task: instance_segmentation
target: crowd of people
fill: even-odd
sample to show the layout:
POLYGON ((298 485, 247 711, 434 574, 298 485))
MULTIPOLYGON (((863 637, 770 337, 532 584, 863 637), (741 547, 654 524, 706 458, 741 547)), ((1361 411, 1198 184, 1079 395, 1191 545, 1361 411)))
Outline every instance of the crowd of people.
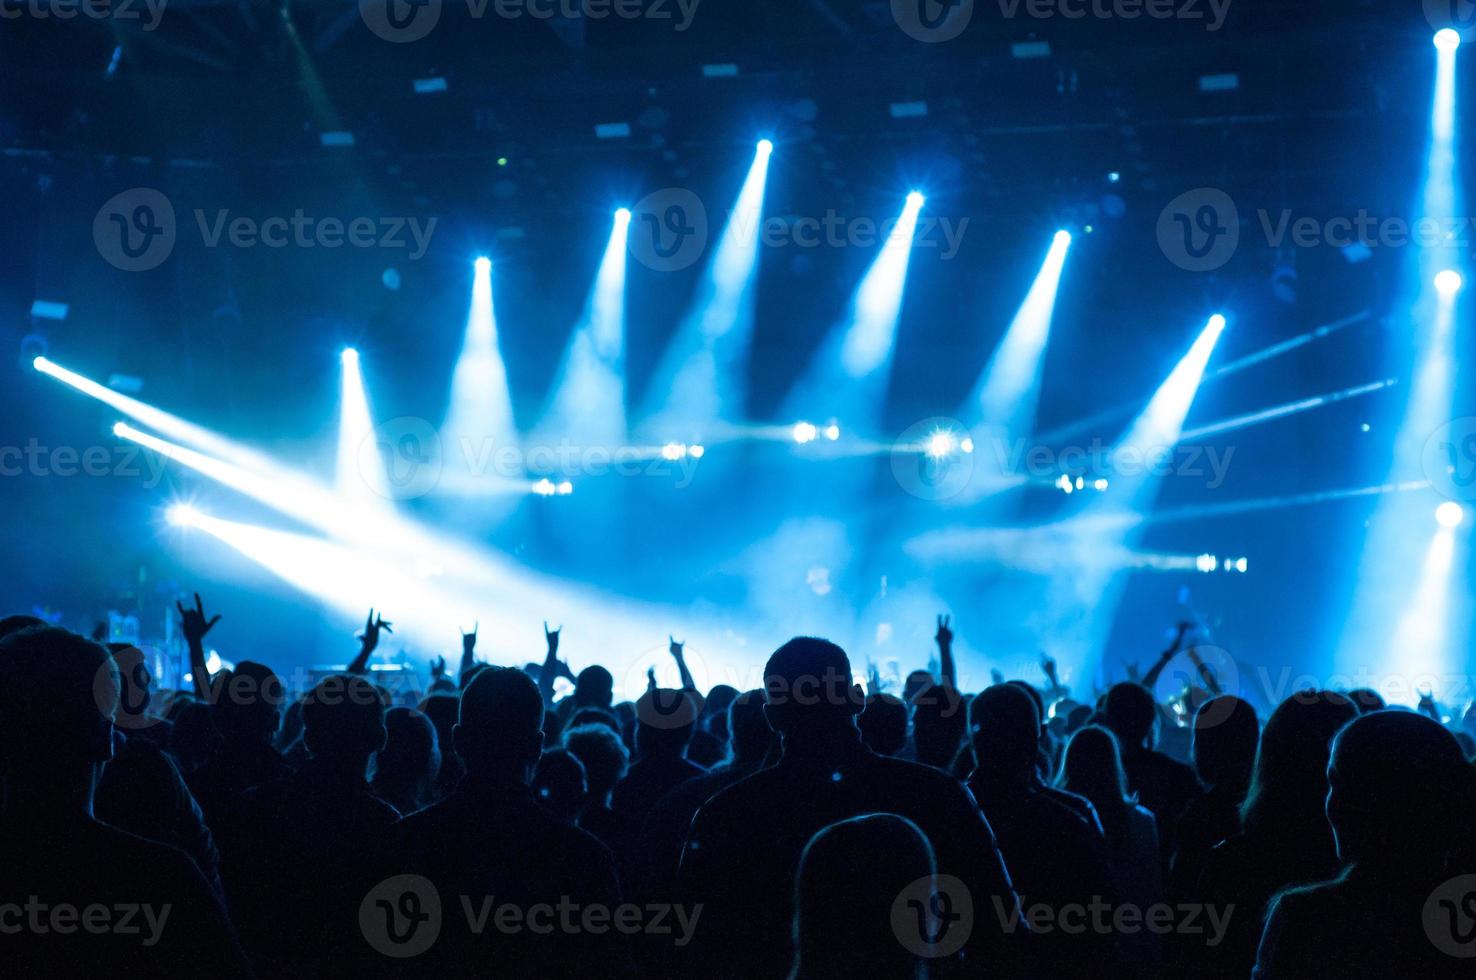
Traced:
MULTIPOLYGON (((897 691, 857 683, 847 653, 826 639, 795 637, 768 657, 759 689, 696 688, 680 642, 669 645, 681 687, 650 686, 636 702, 617 702, 611 672, 599 665, 572 672, 549 628, 544 661, 516 669, 477 662, 475 633, 464 636, 458 670, 438 659, 423 692, 378 686, 370 663, 388 622, 370 612, 354 662, 302 692, 288 692, 264 656, 209 673, 203 640, 219 623, 198 598, 178 610, 191 661, 191 691, 154 691, 144 655, 17 615, 0 621, 0 969, 5 976, 232 977, 431 976, 918 980, 931 977, 1467 977, 1476 975, 1476 775, 1467 734, 1421 712, 1386 706, 1370 691, 1301 690, 1266 713, 1230 693, 1189 691, 1189 712, 1173 711, 1133 679, 1077 700, 1048 668, 1045 684, 999 678, 977 694, 959 690, 949 620, 938 618, 936 671, 915 671, 897 691)), ((1159 663, 1182 652, 1183 630, 1159 663)))

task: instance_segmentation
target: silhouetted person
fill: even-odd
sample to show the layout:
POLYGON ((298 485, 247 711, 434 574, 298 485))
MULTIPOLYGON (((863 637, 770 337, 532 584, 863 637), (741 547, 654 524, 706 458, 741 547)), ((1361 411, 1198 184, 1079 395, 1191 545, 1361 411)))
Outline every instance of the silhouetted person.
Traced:
POLYGON ((555 748, 543 752, 535 771, 532 783, 535 799, 552 814, 570 825, 575 824, 583 811, 588 795, 587 781, 585 767, 578 757, 567 749, 555 748))
POLYGON ((1340 864, 1324 808, 1328 785, 1326 773, 1332 739, 1339 729, 1359 715, 1355 706, 1339 693, 1308 690, 1293 695, 1275 709, 1263 730, 1249 794, 1242 810, 1242 833, 1216 847, 1210 854, 1192 900, 1235 909, 1222 942, 1213 948, 1181 936, 1186 963, 1203 976, 1243 978, 1250 974, 1269 901, 1282 888, 1326 880, 1338 873, 1340 864))
POLYGON ((739 692, 730 685, 720 684, 710 689, 703 703, 702 715, 687 750, 687 759, 704 768, 710 768, 724 761, 728 754, 728 732, 727 725, 728 709, 739 692))
POLYGON ((911 700, 912 717, 913 756, 916 762, 946 771, 951 772, 960 751, 965 746, 968 723, 965 703, 958 691, 946 685, 934 684, 920 690, 911 700))
POLYGON ((1152 812, 1157 820, 1163 866, 1166 871, 1175 844, 1174 833, 1178 820, 1201 791, 1198 781, 1189 767, 1155 750, 1160 725, 1159 710, 1151 692, 1139 683, 1122 682, 1108 689, 1103 708, 1103 723, 1117 738, 1129 789, 1140 804, 1152 812))
POLYGON ((616 854, 628 853, 640 829, 610 807, 610 794, 629 767, 629 752, 616 730, 603 722, 572 726, 564 732, 564 745, 585 767, 587 790, 586 801, 577 822, 580 827, 597 838, 616 854))
POLYGON ((637 828, 641 825, 658 799, 668 791, 706 771, 685 757, 685 751, 692 737, 701 709, 701 699, 694 692, 670 689, 655 689, 645 692, 637 703, 636 759, 612 793, 612 809, 637 828))
POLYGON ((192 861, 177 849, 113 828, 93 817, 94 794, 101 771, 112 756, 119 684, 114 662, 100 645, 67 631, 43 626, 17 629, 0 641, 0 774, 5 794, 0 816, 0 909, 6 909, 0 940, 0 969, 8 976, 246 977, 250 974, 221 903, 192 861))
POLYGON ((594 708, 608 711, 612 708, 614 679, 608 670, 601 666, 596 665, 585 668, 578 673, 573 693, 555 704, 553 709, 567 725, 575 712, 585 708, 594 708))
POLYGON ((1261 980, 1292 980, 1305 977, 1471 977, 1476 970, 1470 957, 1476 929, 1476 878, 1445 884, 1476 872, 1476 776, 1449 732, 1433 721, 1412 712, 1382 711, 1363 715, 1343 729, 1333 743, 1326 810, 1345 871, 1333 881, 1285 891, 1273 903, 1261 943, 1255 976, 1261 980))
POLYGON ((816 831, 840 820, 873 812, 891 812, 916 822, 935 847, 940 872, 958 877, 968 888, 975 908, 1001 912, 976 916, 966 952, 984 968, 1009 969, 1022 935, 1008 940, 999 918, 1013 921, 1019 906, 991 831, 970 794, 955 779, 934 769, 876 755, 863 746, 854 722, 865 698, 860 688, 851 684, 851 665, 843 650, 825 640, 798 637, 779 648, 765 666, 765 716, 784 741, 781 761, 723 790, 697 812, 683 856, 681 874, 685 902, 702 904, 705 911, 680 976, 765 980, 785 976, 792 962, 790 893, 802 850, 816 831))
MULTIPOLYGON (((933 878, 937 867, 931 845, 920 829, 909 820, 890 814, 869 814, 837 822, 817 832, 803 850, 795 882, 794 961, 789 980, 924 980, 932 976, 931 960, 918 952, 928 952, 925 933, 911 948, 899 939, 893 913, 894 903, 905 893, 918 892, 917 902, 925 903, 932 891, 916 888, 916 883, 933 878)), ((926 912, 925 904, 905 910, 926 912)))
POLYGON ((376 755, 371 786, 375 794, 403 814, 408 815, 434 802, 438 797, 436 785, 441 765, 441 752, 435 727, 428 717, 419 710, 403 707, 388 709, 384 718, 386 742, 376 755))
POLYGON ((172 717, 169 750, 187 781, 215 755, 222 741, 213 717, 213 709, 207 704, 189 699, 180 699, 171 710, 172 717))
POLYGON ((435 793, 437 799, 442 799, 454 791, 464 773, 464 765, 459 757, 452 749, 452 731, 457 721, 460 703, 459 695, 431 694, 421 700, 417 708, 432 724, 436 731, 440 762, 436 778, 435 793))
POLYGON ((1366 714, 1385 709, 1387 704, 1384 698, 1377 691, 1370 688, 1358 688, 1347 692, 1346 696, 1358 709, 1361 714, 1366 714))
POLYGON ((1176 834, 1177 845, 1171 868, 1170 891, 1175 897, 1192 892, 1210 852, 1218 844, 1238 834, 1241 830, 1240 811, 1248 792, 1260 736, 1259 719, 1253 707, 1242 699, 1227 695, 1212 698, 1201 705, 1194 717, 1191 755, 1195 770, 1206 792, 1191 804, 1179 821, 1176 834))
POLYGON ((403 820, 395 832, 396 870, 422 875, 439 894, 443 910, 438 938, 427 954, 404 962, 418 976, 592 977, 619 976, 626 972, 622 936, 614 931, 543 929, 534 907, 567 905, 615 909, 621 900, 611 853, 590 835, 557 819, 536 802, 528 785, 543 748, 543 699, 533 681, 521 670, 489 666, 462 693, 460 718, 453 734, 455 750, 466 762, 467 774, 453 796, 403 820), (499 928, 498 909, 491 906, 518 908, 522 929, 499 928), (467 896, 474 916, 486 907, 481 933, 472 931, 459 896, 467 896))
POLYGON ((213 829, 249 788, 284 777, 290 769, 272 743, 279 724, 284 697, 280 679, 265 665, 243 660, 234 670, 217 674, 211 681, 212 717, 221 740, 214 755, 189 777, 189 785, 213 829))
POLYGON ((375 880, 367 863, 401 815, 373 792, 366 775, 371 758, 386 742, 382 694, 362 677, 340 673, 321 680, 303 699, 303 740, 310 759, 296 772, 248 791, 222 831, 223 876, 248 949, 262 974, 308 975, 337 972, 345 945, 360 953, 357 901, 375 880))
MULTIPOLYGON (((1138 805, 1129 794, 1116 737, 1106 728, 1093 725, 1078 729, 1066 746, 1059 783, 1066 789, 1090 801, 1104 831, 1110 881, 1121 903, 1144 910, 1162 901, 1163 892, 1157 824, 1152 812, 1138 805)), ((1156 934, 1143 931, 1119 935, 1117 957, 1141 969, 1161 958, 1161 945, 1156 934)))
POLYGON ((910 725, 910 712, 905 702, 895 696, 884 693, 875 693, 868 696, 857 722, 863 743, 875 753, 886 756, 897 756, 906 748, 910 725))
MULTIPOLYGON (((1041 786, 1035 765, 1042 728, 1034 701, 1015 684, 992 685, 972 700, 969 716, 973 755, 978 765, 967 783, 995 834, 1014 885, 1026 908, 1039 903, 1054 909, 1115 899, 1104 839, 1097 824, 1084 819, 1078 810, 1063 804, 1041 786)), ((1047 959, 1042 968, 1083 970, 1113 953, 1112 938, 1087 929, 1076 936, 1060 930, 1040 940, 1047 959)))

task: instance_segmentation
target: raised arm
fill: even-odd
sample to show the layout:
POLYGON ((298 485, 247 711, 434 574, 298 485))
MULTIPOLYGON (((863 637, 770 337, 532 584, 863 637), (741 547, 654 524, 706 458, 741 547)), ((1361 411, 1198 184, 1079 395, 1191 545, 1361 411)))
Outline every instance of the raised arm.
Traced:
POLYGON ((200 594, 194 593, 195 607, 187 610, 178 600, 176 604, 181 617, 183 632, 188 646, 190 669, 196 695, 208 704, 210 693, 209 679, 203 641, 205 636, 222 617, 218 614, 207 619, 200 594))
POLYGON ((950 628, 951 616, 940 614, 937 618, 937 629, 935 637, 939 652, 941 680, 946 686, 958 690, 955 663, 952 650, 954 636, 950 628))
POLYGON ((560 661, 557 656, 562 626, 550 631, 546 620, 543 625, 546 639, 546 656, 538 677, 539 690, 546 707, 552 707, 554 682, 560 676, 573 679, 568 666, 560 661))
POLYGON ((381 630, 392 634, 392 624, 380 616, 376 617, 374 610, 370 608, 364 630, 360 637, 360 652, 346 669, 346 673, 360 675, 367 673, 369 659, 379 644, 381 630))
POLYGON ((1173 658, 1182 648, 1186 637, 1193 625, 1187 622, 1180 622, 1177 627, 1176 635, 1168 648, 1164 650, 1148 673, 1140 682, 1144 686, 1152 689, 1155 685, 1162 672, 1173 658))
POLYGON ((692 676, 684 660, 684 642, 679 642, 669 635, 669 651, 676 662, 682 687, 682 690, 697 692, 697 688, 692 676))

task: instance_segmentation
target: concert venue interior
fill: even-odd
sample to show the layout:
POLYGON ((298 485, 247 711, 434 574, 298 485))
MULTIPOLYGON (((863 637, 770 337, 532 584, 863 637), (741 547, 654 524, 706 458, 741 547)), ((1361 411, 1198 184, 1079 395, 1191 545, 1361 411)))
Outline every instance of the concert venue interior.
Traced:
MULTIPOLYGON (((540 659, 546 621, 573 668, 605 663, 623 697, 675 678, 667 638, 684 639, 699 685, 756 686, 767 653, 792 634, 829 636, 891 683, 929 662, 936 613, 952 614, 962 687, 979 690, 994 673, 1038 679, 1044 655, 1079 697, 1137 675, 1186 621, 1218 686, 1268 708, 1299 686, 1372 687, 1410 707, 1430 692, 1447 718, 1470 702, 1471 536, 1476 438, 1470 370, 1469 78, 1460 24, 1441 4, 1254 0, 1178 5, 951 3, 765 0, 600 5, 404 4, 190 0, 73 13, 5 0, 0 39, 0 169, 6 188, 0 304, 10 358, 2 387, 8 609, 147 647, 164 687, 184 683, 175 601, 200 591, 229 626, 210 640, 225 665, 263 647, 283 674, 344 665, 369 607, 395 623, 373 666, 421 672, 477 624, 482 658, 513 666, 540 659)), ((1159 680, 1165 696, 1198 669, 1182 663, 1159 680)))

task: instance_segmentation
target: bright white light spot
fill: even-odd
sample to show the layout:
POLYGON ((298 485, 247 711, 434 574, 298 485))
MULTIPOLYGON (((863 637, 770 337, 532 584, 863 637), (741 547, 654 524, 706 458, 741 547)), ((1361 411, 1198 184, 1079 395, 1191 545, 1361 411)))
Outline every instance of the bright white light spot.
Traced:
POLYGON ((349 347, 343 349, 341 353, 341 360, 346 364, 357 362, 359 355, 356 349, 349 347))
POLYGON ((757 144, 756 148, 759 155, 767 156, 773 152, 773 143, 768 139, 761 139, 757 144))
POLYGON ((1085 489, 1085 481, 1083 477, 1078 476, 1075 480, 1075 490, 1081 490, 1085 489))
POLYGON ((1463 285, 1463 278, 1460 273, 1454 270, 1448 269, 1440 272, 1434 278, 1434 286, 1440 294, 1446 296, 1451 296, 1459 292, 1463 285))
POLYGON ((1057 480, 1054 485, 1069 495, 1074 491, 1074 485, 1070 477, 1063 473, 1057 480))
POLYGON ((1434 36, 1433 41, 1438 50, 1451 52, 1455 51, 1461 45, 1461 36, 1457 31, 1451 28, 1445 28, 1438 31, 1434 36))
POLYGON ((686 447, 678 443, 669 443, 662 447, 661 456, 668 461, 673 461, 681 459, 686 453, 686 447))
POLYGON ((960 442, 959 446, 962 451, 967 454, 974 452, 975 444, 971 437, 965 436, 960 442))
POLYGON ((557 491, 558 495, 570 495, 573 491, 573 484, 569 481, 562 481, 557 486, 557 491))
POLYGON ((198 524, 200 513, 191 505, 187 503, 179 503, 169 506, 165 513, 166 519, 172 526, 183 527, 194 526, 198 524))
POLYGON ((631 217, 631 211, 623 207, 615 210, 615 219, 618 224, 628 224, 631 217))
POLYGON ((802 421, 795 424, 792 431, 792 435, 795 442, 799 444, 805 444, 813 441, 817 438, 818 432, 817 427, 811 423, 802 421))
POLYGON ((1064 230, 1058 230, 1054 235, 1053 243, 1062 247, 1069 245, 1072 239, 1071 232, 1064 230))
POLYGON ((480 274, 490 272, 491 266, 491 262, 490 258, 484 256, 480 256, 475 259, 474 267, 475 271, 480 274))
POLYGON ((825 437, 830 441, 837 441, 840 436, 840 429, 837 424, 831 423, 824 430, 825 437))
POLYGON ((705 454, 705 447, 700 444, 689 446, 687 454, 693 458, 702 458, 705 454))
POLYGON ((1215 555, 1208 554, 1200 554, 1195 560, 1196 569, 1201 572, 1206 573, 1214 572, 1218 566, 1218 561, 1215 555))
POLYGON ((926 447, 926 454, 933 458, 942 458, 950 455, 955 451, 956 441, 951 433, 944 431, 933 432, 929 438, 926 447))
POLYGON ((1097 478, 1093 484, 1094 489, 1099 492, 1105 491, 1108 489, 1109 483, 1107 479, 1103 478, 1097 478))
POLYGON ((909 208, 920 209, 926 201, 925 196, 921 193, 917 191, 912 191, 907 195, 906 202, 909 208))
POLYGON ((1435 515, 1437 522, 1444 527, 1452 528, 1461 524, 1464 518, 1464 510, 1461 505, 1453 501, 1446 501, 1436 508, 1435 515))
POLYGON ((531 486, 532 493, 542 496, 553 496, 557 491, 556 485, 550 480, 546 478, 541 478, 533 483, 531 486))
POLYGON ((1241 557, 1235 560, 1235 570, 1240 573, 1245 573, 1248 569, 1248 559, 1244 557, 1241 557))

